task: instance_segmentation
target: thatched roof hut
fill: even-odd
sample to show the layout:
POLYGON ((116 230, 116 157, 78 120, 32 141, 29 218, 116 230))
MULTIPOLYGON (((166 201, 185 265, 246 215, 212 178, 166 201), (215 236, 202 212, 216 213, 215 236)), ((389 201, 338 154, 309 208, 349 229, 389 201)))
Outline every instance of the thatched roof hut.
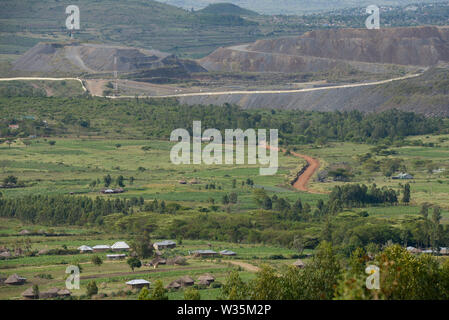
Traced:
POLYGON ((39 299, 39 295, 37 295, 34 291, 32 287, 30 287, 22 293, 22 297, 25 299, 39 299))
POLYGON ((57 288, 52 288, 48 290, 40 293, 40 298, 43 299, 56 298, 58 295, 59 289, 57 288))
POLYGON ((58 291, 57 295, 60 297, 66 297, 71 296, 71 291, 70 291, 67 289, 62 289, 58 291))
POLYGON ((295 261, 292 265, 299 268, 303 268, 305 267, 305 263, 301 260, 299 259, 295 261))
POLYGON ((4 259, 9 258, 11 257, 11 253, 9 251, 5 251, 1 253, 0 254, 0 259, 4 259))
POLYGON ((21 285, 25 283, 26 282, 26 278, 20 276, 16 274, 13 274, 6 279, 4 283, 6 284, 13 285, 21 285))
POLYGON ((167 289, 174 289, 176 290, 181 288, 181 284, 177 281, 174 281, 172 282, 165 287, 167 289))
POLYGON ((184 276, 175 281, 179 283, 184 287, 189 286, 190 286, 194 285, 194 281, 191 277, 187 276, 184 276))
POLYGON ((209 284, 215 281, 215 276, 214 278, 211 274, 207 273, 198 277, 198 281, 201 282, 198 284, 201 284, 202 281, 206 281, 209 284))
POLYGON ((204 280, 200 280, 197 284, 200 286, 204 286, 206 287, 210 286, 210 282, 207 282, 209 281, 202 279, 204 280))
POLYGON ((41 249, 38 253, 38 255, 44 255, 48 253, 48 250, 46 249, 41 249))

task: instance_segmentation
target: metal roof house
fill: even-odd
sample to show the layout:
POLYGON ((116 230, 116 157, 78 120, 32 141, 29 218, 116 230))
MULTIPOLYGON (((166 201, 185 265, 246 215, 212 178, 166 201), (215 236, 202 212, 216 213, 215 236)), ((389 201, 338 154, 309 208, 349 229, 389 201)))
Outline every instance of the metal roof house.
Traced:
POLYGON ((166 249, 171 248, 175 248, 176 246, 176 242, 169 240, 165 240, 163 241, 154 243, 153 246, 156 250, 166 249))
POLYGON ((92 247, 93 251, 96 252, 101 252, 111 250, 111 247, 107 245, 94 245, 96 246, 92 247))
POLYGON ((393 176, 392 179, 399 180, 397 179, 402 180, 408 180, 413 179, 415 178, 411 175, 407 173, 401 173, 396 176, 393 176))
POLYGON ((150 282, 146 280, 142 279, 135 279, 137 280, 132 280, 125 283, 131 288, 134 289, 140 289, 144 287, 149 288, 150 286, 150 282))
POLYGON ((235 256, 236 254, 236 253, 230 250, 223 250, 219 252, 221 254, 219 255, 228 256, 235 256))
POLYGON ((110 254, 106 255, 106 257, 108 260, 122 260, 126 258, 126 254, 110 254))
POLYGON ((122 241, 114 243, 111 247, 111 249, 115 251, 128 251, 130 248, 128 244, 125 242, 122 241))
POLYGON ((212 250, 195 250, 197 251, 193 251, 193 255, 196 257, 201 256, 201 257, 206 256, 213 256, 217 255, 217 252, 216 252, 212 250))
POLYGON ((84 245, 81 246, 77 249, 82 253, 93 252, 93 249, 91 247, 84 245))

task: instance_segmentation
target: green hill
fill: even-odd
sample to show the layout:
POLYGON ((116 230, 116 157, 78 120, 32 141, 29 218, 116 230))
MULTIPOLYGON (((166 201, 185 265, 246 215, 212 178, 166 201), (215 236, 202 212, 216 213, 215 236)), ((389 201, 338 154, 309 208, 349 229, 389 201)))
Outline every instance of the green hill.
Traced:
POLYGON ((217 14, 221 15, 225 14, 228 15, 249 16, 254 16, 258 15, 258 13, 247 9, 242 8, 234 4, 230 3, 218 3, 214 4, 211 4, 207 6, 207 7, 203 9, 198 11, 199 13, 206 14, 217 14))
MULTIPOLYGON (((237 16, 225 18, 220 14, 214 13, 215 9, 206 14, 199 14, 173 6, 150 0, 98 0, 94 1, 82 0, 74 0, 69 3, 56 0, 46 0, 40 1, 26 0, 18 1, 0 0, 0 29, 2 33, 0 37, 0 55, 18 55, 23 53, 40 41, 67 41, 69 37, 65 25, 66 16, 65 9, 68 4, 76 5, 80 8, 81 24, 81 29, 75 33, 75 39, 89 42, 117 44, 158 50, 173 53, 182 57, 196 57, 203 56, 211 52, 217 47, 255 40, 272 31, 272 27, 265 31, 265 26, 259 26, 256 22, 237 16)), ((230 10, 247 14, 252 12, 237 7, 230 10)))

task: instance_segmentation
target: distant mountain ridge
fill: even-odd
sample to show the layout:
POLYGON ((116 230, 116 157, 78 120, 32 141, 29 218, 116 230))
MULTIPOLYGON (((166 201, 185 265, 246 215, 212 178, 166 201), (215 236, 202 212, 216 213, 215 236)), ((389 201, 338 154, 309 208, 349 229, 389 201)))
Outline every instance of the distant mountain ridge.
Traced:
MULTIPOLYGON (((290 0, 278 0, 276 1, 268 0, 191 0, 158 0, 158 1, 187 9, 193 9, 198 10, 204 8, 210 4, 226 2, 239 6, 243 8, 255 11, 261 14, 284 14, 286 15, 328 11, 338 9, 350 8, 367 6, 373 4, 373 0, 310 0, 306 1, 290 0)), ((445 0, 378 0, 375 4, 379 5, 404 5, 420 3, 430 3, 445 2, 445 0)))

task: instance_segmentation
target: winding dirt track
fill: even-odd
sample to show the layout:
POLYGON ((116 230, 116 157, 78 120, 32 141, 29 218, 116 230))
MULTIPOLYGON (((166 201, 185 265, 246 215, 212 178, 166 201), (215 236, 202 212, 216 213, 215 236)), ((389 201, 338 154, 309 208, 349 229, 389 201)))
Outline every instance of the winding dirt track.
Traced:
POLYGON ((290 153, 293 155, 302 158, 306 160, 309 166, 308 167, 304 172, 304 173, 300 175, 293 185, 294 188, 301 191, 312 193, 320 193, 317 191, 311 190, 307 188, 307 185, 309 181, 312 177, 314 173, 318 170, 320 166, 320 162, 316 159, 306 155, 300 154, 293 152, 290 153))

